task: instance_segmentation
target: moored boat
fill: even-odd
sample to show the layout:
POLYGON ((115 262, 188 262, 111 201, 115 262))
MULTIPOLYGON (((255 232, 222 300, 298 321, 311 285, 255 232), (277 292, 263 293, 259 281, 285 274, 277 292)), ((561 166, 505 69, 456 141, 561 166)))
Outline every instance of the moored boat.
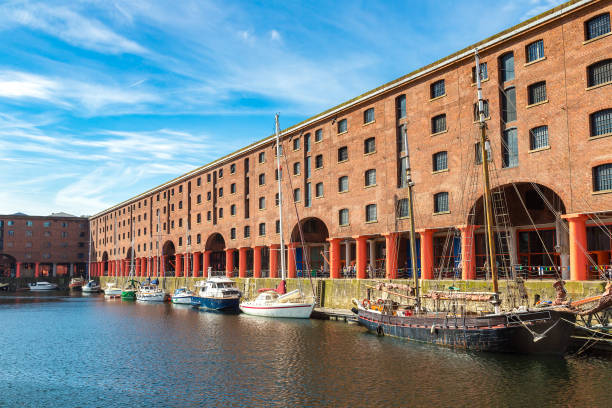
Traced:
POLYGON ((85 280, 81 277, 75 277, 77 278, 72 278, 69 284, 69 289, 72 290, 81 290, 82 286, 85 284, 85 280))
POLYGON ((105 289, 103 291, 105 295, 106 298, 116 298, 121 297, 122 291, 124 291, 113 282, 107 282, 105 289))
POLYGON ((82 286, 82 292, 87 293, 95 293, 99 292, 101 288, 100 287, 99 283, 94 280, 89 280, 87 283, 82 286))
POLYGON ((195 295, 191 296, 191 302, 192 306, 205 310, 222 311, 238 311, 240 300, 242 293, 236 287, 236 282, 226 277, 211 277, 201 286, 195 295))
POLYGON ((141 285, 136 292, 136 300, 143 302, 164 302, 166 297, 165 292, 159 288, 157 284, 150 283, 146 283, 141 285))
POLYGON ((173 304, 186 304, 190 305, 191 303, 192 296, 196 295, 195 294, 194 292, 190 290, 186 287, 182 287, 175 290, 171 297, 171 300, 173 304))
POLYGON ((298 289, 282 295, 274 290, 268 290, 261 293, 252 301, 245 301, 240 304, 240 309, 246 314, 266 317, 289 318, 309 318, 314 308, 315 304, 311 299, 304 299, 298 289))
POLYGON ((58 285, 54 283, 50 283, 45 281, 41 281, 33 283, 28 283, 28 284, 30 291, 45 291, 56 290, 58 289, 58 285))

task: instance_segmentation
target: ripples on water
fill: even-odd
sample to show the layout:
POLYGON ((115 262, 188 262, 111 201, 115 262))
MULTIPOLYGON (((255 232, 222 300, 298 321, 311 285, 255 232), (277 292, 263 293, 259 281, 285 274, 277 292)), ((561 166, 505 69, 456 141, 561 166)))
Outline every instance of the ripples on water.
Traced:
POLYGON ((549 358, 459 352, 368 334, 360 327, 337 322, 312 320, 275 320, 244 315, 227 315, 198 312, 187 306, 164 304, 146 304, 106 301, 100 297, 26 295, 0 297, 0 406, 128 406, 326 407, 469 406, 553 406, 608 407, 612 362, 603 359, 549 358))

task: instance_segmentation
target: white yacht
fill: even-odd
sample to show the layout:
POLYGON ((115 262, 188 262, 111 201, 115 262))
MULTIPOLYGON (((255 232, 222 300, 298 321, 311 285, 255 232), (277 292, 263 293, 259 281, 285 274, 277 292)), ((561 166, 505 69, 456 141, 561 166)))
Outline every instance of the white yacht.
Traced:
POLYGON ((203 309, 219 311, 237 311, 242 293, 236 288, 236 282, 226 277, 211 277, 202 284, 200 280, 196 286, 199 289, 196 294, 191 297, 191 305, 203 309))
POLYGON ((309 318, 315 306, 313 299, 304 298, 298 289, 282 295, 274 290, 268 290, 259 294, 255 300, 242 302, 239 307, 245 314, 269 317, 284 318, 309 318))
POLYGON ((94 280, 90 280, 85 284, 83 285, 81 289, 83 293, 96 293, 100 291, 100 285, 94 280))
POLYGON ((153 302, 164 302, 166 296, 165 292, 156 285, 150 284, 148 285, 144 285, 140 286, 136 293, 136 300, 140 301, 153 302))
POLYGON ((58 289, 58 285, 54 283, 50 283, 45 281, 38 281, 40 282, 30 283, 28 285, 31 291, 45 291, 56 290, 58 289))
POLYGON ((196 295, 195 294, 194 292, 190 290, 186 287, 182 287, 175 290, 171 297, 171 300, 173 304, 191 304, 192 300, 192 296, 196 295))
POLYGON ((106 287, 103 291, 104 291, 105 297, 110 298, 116 298, 121 297, 122 292, 122 288, 119 286, 114 282, 107 282, 106 287))

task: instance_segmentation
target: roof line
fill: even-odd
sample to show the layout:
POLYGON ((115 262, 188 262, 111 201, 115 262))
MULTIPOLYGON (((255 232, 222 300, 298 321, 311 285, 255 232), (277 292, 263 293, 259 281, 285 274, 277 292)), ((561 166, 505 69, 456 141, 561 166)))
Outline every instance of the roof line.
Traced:
MULTIPOLYGON (((468 57, 477 49, 481 50, 492 47, 512 37, 527 31, 537 26, 553 20, 562 15, 588 4, 600 0, 571 0, 535 16, 485 39, 398 78, 331 108, 281 131, 280 136, 283 137, 330 117, 344 110, 422 77, 430 73, 468 57)), ((205 171, 224 162, 230 161, 240 155, 258 148, 270 142, 274 136, 270 135, 247 146, 188 172, 95 214, 89 218, 92 219, 161 190, 173 184, 205 171)))

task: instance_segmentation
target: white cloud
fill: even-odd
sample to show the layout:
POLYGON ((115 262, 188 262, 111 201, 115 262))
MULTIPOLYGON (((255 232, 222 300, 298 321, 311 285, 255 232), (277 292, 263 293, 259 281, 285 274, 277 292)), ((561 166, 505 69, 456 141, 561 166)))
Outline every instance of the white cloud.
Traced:
POLYGON ((272 41, 281 41, 281 37, 280 33, 276 30, 271 30, 269 34, 272 41))
POLYGON ((73 10, 74 6, 70 8, 57 5, 49 6, 43 3, 30 3, 26 1, 19 1, 6 4, 0 8, 0 24, 5 26, 17 24, 55 36, 74 46, 105 53, 116 54, 123 53, 146 54, 147 50, 134 41, 128 39, 116 33, 98 20, 91 18, 87 18, 73 10))

